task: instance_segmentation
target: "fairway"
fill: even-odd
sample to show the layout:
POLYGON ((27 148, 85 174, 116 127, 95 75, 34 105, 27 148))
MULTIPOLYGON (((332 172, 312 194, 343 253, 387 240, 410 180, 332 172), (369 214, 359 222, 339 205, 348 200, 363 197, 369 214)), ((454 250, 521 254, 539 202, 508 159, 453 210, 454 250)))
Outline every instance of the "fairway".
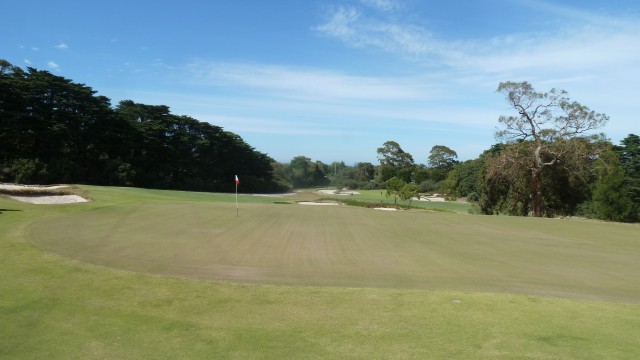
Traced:
POLYGON ((235 215, 235 195, 83 186, 93 202, 65 205, 34 205, 0 197, 0 359, 510 359, 636 359, 640 357, 640 318, 638 226, 586 221, 477 216, 420 210, 390 212, 347 206, 301 206, 295 202, 318 200, 312 192, 283 198, 241 195, 239 217, 235 215))
POLYGON ((165 201, 150 200, 116 203, 81 212, 64 213, 38 220, 28 230, 28 240, 45 250, 85 262, 132 271, 193 278, 269 284, 476 291, 536 295, 640 303, 640 247, 638 226, 587 221, 462 215, 421 210, 390 212, 347 206, 302 206, 289 199, 243 196, 239 217, 230 198, 208 201, 191 196, 191 200, 181 197, 165 201))

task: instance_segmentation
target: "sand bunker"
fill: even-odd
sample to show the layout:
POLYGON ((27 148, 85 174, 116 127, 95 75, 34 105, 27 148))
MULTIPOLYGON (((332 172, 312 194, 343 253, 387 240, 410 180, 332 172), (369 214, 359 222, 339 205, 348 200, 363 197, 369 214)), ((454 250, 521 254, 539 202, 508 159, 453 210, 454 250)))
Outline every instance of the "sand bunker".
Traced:
POLYGON ((335 206, 340 204, 333 202, 300 202, 298 204, 303 205, 307 205, 324 206, 335 206))
POLYGON ((390 211, 398 211, 398 209, 394 208, 381 207, 378 207, 374 208, 375 210, 390 211))
POLYGON ((422 196, 420 197, 413 197, 412 200, 421 201, 442 202, 446 202, 445 198, 436 196, 422 196))
POLYGON ((53 185, 49 186, 35 185, 28 185, 14 184, 0 183, 0 190, 26 190, 43 191, 57 189, 65 188, 70 187, 67 185, 53 185))
POLYGON ((346 190, 340 190, 324 189, 320 189, 322 190, 318 190, 315 192, 327 195, 339 195, 343 196, 350 195, 355 195, 360 194, 360 193, 356 191, 346 190))
POLYGON ((11 198, 18 201, 31 203, 34 204, 66 204, 75 203, 88 202, 88 200, 77 195, 66 195, 44 196, 39 196, 8 196, 11 198))
POLYGON ((78 195, 67 195, 63 194, 59 195, 38 195, 37 191, 45 191, 70 187, 66 185, 43 186, 37 185, 4 184, 0 184, 0 190, 14 191, 25 190, 35 191, 35 194, 7 195, 13 200, 35 204, 66 204, 88 202, 88 200, 78 195))

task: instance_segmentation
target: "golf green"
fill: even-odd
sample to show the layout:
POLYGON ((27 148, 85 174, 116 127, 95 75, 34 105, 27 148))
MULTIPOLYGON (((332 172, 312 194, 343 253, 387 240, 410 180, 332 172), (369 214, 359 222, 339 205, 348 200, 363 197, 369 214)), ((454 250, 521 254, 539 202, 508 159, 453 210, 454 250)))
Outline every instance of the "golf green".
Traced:
POLYGON ((640 303, 640 255, 639 228, 634 225, 572 220, 477 216, 413 210, 393 212, 346 206, 309 206, 274 203, 252 203, 248 196, 243 199, 238 217, 234 203, 214 201, 146 201, 121 203, 43 218, 29 228, 28 238, 39 247, 58 254, 85 262, 121 269, 181 277, 275 284, 456 290, 510 293, 640 303))

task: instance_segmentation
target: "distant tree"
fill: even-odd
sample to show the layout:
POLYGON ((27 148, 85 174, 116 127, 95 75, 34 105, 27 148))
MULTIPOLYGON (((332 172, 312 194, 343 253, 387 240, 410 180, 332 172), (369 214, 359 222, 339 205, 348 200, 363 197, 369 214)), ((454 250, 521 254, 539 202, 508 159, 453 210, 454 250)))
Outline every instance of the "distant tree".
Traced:
POLYGON ((380 168, 379 172, 381 176, 381 181, 384 182, 395 176, 399 177, 406 182, 411 181, 411 175, 415 165, 414 160, 411 154, 404 151, 398 143, 394 141, 388 141, 383 144, 383 146, 377 149, 378 159, 380 162, 380 168))
MULTIPOLYGON (((483 184, 480 197, 480 206, 483 213, 506 213, 512 215, 526 216, 532 213, 534 198, 531 192, 532 187, 531 166, 531 153, 535 151, 535 142, 529 141, 522 141, 505 145, 498 153, 492 153, 486 160, 483 172, 483 184)), ((578 204, 590 198, 589 187, 589 173, 594 159, 604 144, 599 142, 593 143, 590 139, 574 138, 569 140, 556 143, 555 148, 562 152, 562 161, 555 165, 545 167, 539 183, 543 216, 570 215, 576 211, 578 204)))
POLYGON ((345 161, 335 161, 328 165, 328 175, 332 176, 333 177, 337 177, 339 173, 340 173, 347 169, 349 167, 343 162, 345 161))
POLYGON ((373 164, 366 162, 359 162, 355 164, 354 169, 355 170, 354 179, 359 182, 368 182, 374 179, 375 173, 375 168, 373 164))
MULTIPOLYGON (((502 129, 496 132, 496 137, 501 140, 512 141, 530 141, 528 148, 525 153, 519 153, 517 167, 527 170, 529 179, 527 180, 528 192, 531 198, 531 206, 533 215, 538 217, 544 215, 543 202, 543 169, 558 165, 573 147, 565 146, 569 139, 580 136, 605 124, 608 120, 608 116, 592 111, 587 107, 569 99, 566 92, 553 89, 547 93, 536 92, 528 82, 505 82, 499 84, 497 91, 503 94, 510 107, 516 111, 518 115, 512 116, 500 116, 499 121, 502 129)), ((526 149, 518 147, 518 151, 526 149)))
POLYGON ((189 117, 171 114, 168 106, 138 104, 130 100, 123 101, 113 110, 107 97, 97 95, 90 87, 50 73, 31 68, 24 71, 4 60, 0 60, 0 181, 11 181, 49 183, 74 182, 90 184, 153 187, 190 190, 233 191, 231 178, 235 173, 243 179, 242 191, 280 191, 283 184, 274 181, 272 165, 273 159, 255 150, 237 135, 210 124, 189 117))
POLYGON ((626 178, 624 170, 618 160, 618 155, 610 151, 603 153, 598 162, 598 180, 595 185, 592 200, 593 212, 596 217, 600 219, 612 221, 629 221, 633 220, 634 214, 633 215, 634 206, 633 202, 625 185, 626 178))
POLYGON ((636 220, 640 219, 640 136, 634 134, 630 134, 622 140, 620 146, 614 146, 614 149, 618 154, 620 158, 620 163, 626 175, 625 186, 629 197, 633 204, 633 216, 636 220))
POLYGON ((468 200, 477 201, 482 190, 482 178, 484 167, 485 167, 486 157, 481 155, 479 158, 456 164, 448 174, 444 187, 448 190, 449 193, 455 196, 471 198, 468 200))
POLYGON ((400 196, 402 190, 407 184, 404 180, 398 177, 393 177, 385 182, 385 184, 387 188, 386 197, 394 196, 394 205, 395 203, 396 205, 398 196, 400 196))
POLYGON ((314 162, 309 158, 305 156, 296 156, 291 161, 286 169, 287 174, 286 177, 295 188, 302 188, 312 186, 324 186, 328 184, 329 180, 327 176, 330 168, 325 164, 319 161, 314 162))
POLYGON ((409 201, 409 205, 410 205, 413 198, 417 198, 419 195, 419 189, 418 185, 414 184, 406 184, 401 188, 400 193, 400 198, 405 201, 409 201))
POLYGON ((449 172, 457 162, 457 153, 453 150, 445 146, 441 145, 436 145, 431 148, 430 153, 428 159, 429 166, 433 168, 438 169, 444 172, 449 172))
POLYGON ((630 134, 622 140, 620 146, 613 147, 620 156, 620 162, 628 175, 634 178, 640 178, 640 136, 634 134, 630 134))

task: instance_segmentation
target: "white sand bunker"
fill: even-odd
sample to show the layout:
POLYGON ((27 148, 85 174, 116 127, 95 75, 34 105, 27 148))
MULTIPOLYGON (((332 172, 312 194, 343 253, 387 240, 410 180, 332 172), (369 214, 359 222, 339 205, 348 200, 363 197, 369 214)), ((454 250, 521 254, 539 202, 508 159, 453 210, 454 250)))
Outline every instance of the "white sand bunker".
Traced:
POLYGON ((293 196, 297 194, 295 192, 291 192, 289 193, 285 193, 267 194, 250 194, 251 196, 264 197, 272 197, 276 198, 293 196))
POLYGON ((302 205, 306 205, 323 206, 334 206, 339 205, 338 203, 334 202, 299 202, 298 204, 302 205))
POLYGON ((360 194, 360 193, 356 191, 346 190, 347 189, 340 190, 324 189, 320 189, 315 192, 327 195, 342 195, 340 196, 355 195, 360 194))
POLYGON ((422 196, 420 197, 413 197, 412 200, 423 201, 440 202, 444 202, 447 200, 443 197, 437 196, 422 196))
POLYGON ((66 195, 44 196, 36 196, 10 196, 10 198, 18 201, 31 203, 34 204, 68 204, 75 203, 88 202, 88 200, 80 196, 76 195, 66 195))
POLYGON ((26 185, 16 184, 0 183, 0 189, 3 190, 28 190, 41 191, 57 189, 65 188, 70 187, 67 185, 52 185, 48 186, 36 185, 26 185))
POLYGON ((379 207, 378 207, 374 208, 375 210, 390 211, 398 211, 398 209, 396 208, 379 207))
POLYGON ((38 195, 37 192, 50 190, 66 188, 70 186, 64 185, 45 186, 33 185, 7 184, 2 183, 0 186, 0 190, 14 191, 27 190, 36 192, 36 194, 7 195, 11 198, 17 201, 25 202, 35 204, 66 204, 88 202, 88 200, 78 195, 38 195))

